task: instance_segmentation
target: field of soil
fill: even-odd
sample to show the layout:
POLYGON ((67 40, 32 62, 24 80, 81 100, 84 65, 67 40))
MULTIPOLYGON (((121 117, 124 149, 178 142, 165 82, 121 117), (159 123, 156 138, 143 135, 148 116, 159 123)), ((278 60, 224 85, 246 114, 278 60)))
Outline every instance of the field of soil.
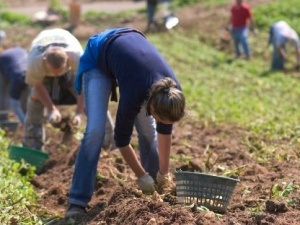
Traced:
MULTIPOLYGON (((175 125, 173 136, 172 156, 170 173, 177 169, 215 174, 223 174, 221 165, 232 170, 233 178, 238 172, 240 180, 235 189, 226 213, 221 215, 208 211, 198 211, 197 206, 191 207, 186 207, 176 204, 176 192, 161 196, 163 202, 154 199, 150 196, 139 196, 136 192, 135 176, 122 158, 118 150, 110 151, 102 151, 98 166, 98 171, 102 176, 97 180, 93 197, 89 204, 86 224, 93 225, 99 224, 142 225, 154 225, 158 224, 171 225, 222 225, 272 225, 293 225, 300 224, 300 199, 298 195, 288 197, 293 200, 293 207, 281 198, 273 199, 271 191, 273 186, 280 183, 279 190, 284 190, 290 182, 299 186, 299 174, 300 168, 299 153, 296 146, 291 146, 288 139, 269 140, 264 137, 255 135, 246 129, 235 124, 207 124, 188 116, 181 122, 175 125), (279 159, 262 163, 258 162, 258 157, 252 155, 252 151, 258 151, 264 144, 271 141, 277 148, 276 154, 289 157, 283 161, 279 159)), ((74 161, 80 141, 76 136, 67 136, 50 126, 47 126, 47 140, 45 151, 49 153, 49 157, 42 172, 32 179, 32 183, 40 198, 39 207, 48 211, 54 215, 62 217, 67 206, 67 199, 74 168, 74 161)), ((220 7, 207 10, 200 5, 176 10, 176 14, 180 20, 179 28, 191 33, 195 29, 201 29, 209 35, 215 35, 215 27, 220 27, 228 15, 228 7, 220 7)), ((98 26, 88 24, 84 21, 72 32, 81 40, 87 39, 90 35, 100 31, 106 27, 105 21, 99 22, 98 26)), ((26 36, 18 43, 28 47, 32 39, 40 30, 34 27, 24 29, 13 26, 6 32, 13 37, 17 30, 26 36)), ((139 14, 125 21, 120 21, 114 26, 131 26, 144 31, 146 22, 145 15, 139 14)), ((22 135, 21 127, 16 134, 8 134, 13 142, 17 142, 22 135)), ((249 5, 265 4, 273 0, 249 0, 249 5)), ((47 224, 67 224, 63 219, 59 218, 54 219, 47 224)), ((56 24, 52 26, 68 27, 68 24, 56 24)), ((112 104, 110 108, 113 115, 116 105, 112 104)), ((133 142, 136 146, 136 137, 134 133, 133 142)), ((14 0, 17 6, 18 1, 14 0)))

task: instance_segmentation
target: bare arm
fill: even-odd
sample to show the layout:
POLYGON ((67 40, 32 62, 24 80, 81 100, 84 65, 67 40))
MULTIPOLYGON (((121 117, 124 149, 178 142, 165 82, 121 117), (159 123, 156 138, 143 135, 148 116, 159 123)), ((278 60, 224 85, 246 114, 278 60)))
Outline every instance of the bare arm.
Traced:
POLYGON ((159 172, 163 175, 168 174, 169 170, 169 165, 171 146, 171 142, 172 138, 170 133, 170 135, 158 134, 158 143, 159 161, 159 172))
POLYGON ((127 145, 127 146, 119 148, 122 155, 126 162, 133 171, 137 177, 140 177, 146 174, 146 172, 143 168, 138 159, 134 151, 134 150, 131 145, 127 145))
POLYGON ((55 109, 56 109, 56 107, 51 99, 47 90, 44 84, 42 83, 38 83, 40 84, 35 84, 34 87, 38 95, 39 96, 37 96, 47 109, 48 111, 49 112, 55 109))
MULTIPOLYGON (((163 175, 168 174, 169 170, 169 163, 171 144, 171 135, 168 135, 158 134, 158 139, 159 159, 159 163, 160 173, 163 175)), ((139 161, 131 145, 119 148, 122 155, 126 162, 133 171, 137 177, 140 177, 146 174, 145 170, 144 170, 139 161)))
POLYGON ((281 45, 277 47, 280 54, 284 59, 287 59, 287 55, 285 50, 284 49, 282 45, 281 45))

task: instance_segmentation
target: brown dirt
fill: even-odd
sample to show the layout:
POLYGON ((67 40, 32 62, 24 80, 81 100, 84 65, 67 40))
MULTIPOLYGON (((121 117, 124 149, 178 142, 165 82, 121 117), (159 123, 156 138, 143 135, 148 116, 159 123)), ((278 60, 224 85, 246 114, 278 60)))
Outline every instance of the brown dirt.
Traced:
MULTIPOLYGON (((298 177, 300 165, 298 144, 291 145, 289 139, 269 140, 265 137, 257 136, 246 129, 235 124, 205 124, 192 118, 186 118, 183 122, 176 124, 173 135, 172 158, 170 172, 180 168, 184 170, 216 174, 221 175, 224 168, 240 180, 235 189, 226 213, 219 218, 214 212, 200 211, 193 207, 183 207, 175 203, 174 199, 175 193, 163 197, 163 202, 153 200, 148 196, 138 196, 135 191, 136 187, 134 174, 124 162, 119 151, 102 151, 98 166, 98 170, 102 178, 96 182, 94 195, 89 205, 87 223, 91 225, 102 224, 152 224, 186 224, 209 225, 214 224, 239 225, 243 224, 252 225, 269 225, 300 224, 300 203, 299 194, 294 191, 286 198, 273 198, 271 192, 272 187, 277 184, 280 191, 284 190, 291 181, 296 187, 300 186, 298 177), (258 156, 253 154, 261 149, 270 142, 276 149, 270 149, 270 154, 275 154, 279 157, 272 157, 272 161, 258 162, 258 156), (293 206, 286 201, 293 200, 293 206), (185 160, 187 155, 191 160, 185 160)), ((63 134, 50 126, 47 126, 47 141, 46 150, 50 155, 42 173, 34 177, 31 181, 40 198, 39 203, 40 208, 45 209, 50 213, 59 217, 63 215, 67 205, 67 198, 74 167, 75 155, 80 142, 73 136, 68 139, 63 139, 63 134)), ((180 29, 184 29, 188 32, 194 29, 202 29, 204 33, 210 34, 214 33, 212 23, 220 27, 227 15, 227 8, 219 8, 212 10, 204 9, 200 4, 191 8, 185 8, 177 11, 176 15, 180 18, 180 29), (199 21, 210 21, 205 23, 199 21)), ((85 39, 90 35, 105 28, 105 24, 98 26, 91 26, 83 21, 73 32, 80 39, 85 39)), ((132 26, 143 30, 145 25, 145 16, 138 15, 125 21, 120 21, 118 25, 132 26)), ((26 29, 26 40, 22 39, 23 46, 30 46, 28 40, 36 35, 39 28, 26 29)), ((21 127, 18 132, 9 136, 13 142, 18 142, 22 134, 21 127)), ((264 4, 272 0, 251 0, 249 4, 264 4)), ((47 224, 67 224, 63 219, 58 219, 47 224)), ((7 32, 13 34, 17 28, 13 26, 7 32)), ((116 106, 112 104, 110 111, 114 112, 116 106)), ((136 146, 136 137, 134 133, 133 142, 136 146)), ((68 24, 61 24, 62 28, 68 24)))

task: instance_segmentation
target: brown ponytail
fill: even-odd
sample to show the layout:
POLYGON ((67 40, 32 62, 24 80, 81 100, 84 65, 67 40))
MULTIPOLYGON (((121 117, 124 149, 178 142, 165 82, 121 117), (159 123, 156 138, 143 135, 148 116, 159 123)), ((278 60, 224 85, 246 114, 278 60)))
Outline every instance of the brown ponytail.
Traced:
POLYGON ((172 122, 176 122, 183 118, 185 114, 185 98, 182 92, 176 86, 176 82, 170 78, 167 77, 160 80, 153 84, 150 90, 149 96, 149 100, 147 104, 147 111, 150 112, 150 105, 152 106, 158 116, 162 119, 168 120, 172 122))

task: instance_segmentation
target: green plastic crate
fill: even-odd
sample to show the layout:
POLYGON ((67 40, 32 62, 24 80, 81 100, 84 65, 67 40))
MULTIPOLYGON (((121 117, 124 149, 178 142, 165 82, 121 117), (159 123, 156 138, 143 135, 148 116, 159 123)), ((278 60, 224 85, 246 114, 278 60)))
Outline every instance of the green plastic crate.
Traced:
POLYGON ((240 180, 226 177, 193 172, 179 171, 175 171, 176 186, 176 190, 177 200, 179 204, 190 205, 194 203, 199 206, 203 206, 213 211, 221 213, 225 213, 236 185, 240 180))
POLYGON ((20 146, 10 145, 9 148, 9 158, 16 161, 20 162, 23 158, 24 160, 24 161, 36 167, 36 172, 37 172, 41 171, 42 167, 43 167, 44 163, 47 159, 48 158, 48 154, 44 152, 37 150, 25 147, 20 146))

